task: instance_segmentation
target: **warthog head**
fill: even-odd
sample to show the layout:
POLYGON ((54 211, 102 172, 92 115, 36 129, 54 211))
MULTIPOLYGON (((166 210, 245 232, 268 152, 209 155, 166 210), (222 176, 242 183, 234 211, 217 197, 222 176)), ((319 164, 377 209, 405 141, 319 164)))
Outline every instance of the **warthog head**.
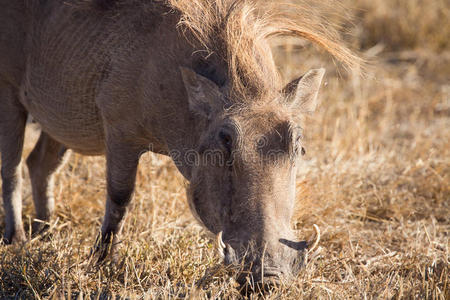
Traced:
MULTIPOLYGON (((324 69, 313 70, 288 85, 275 99, 239 104, 230 104, 224 91, 211 81, 188 69, 181 70, 189 101, 190 109, 204 119, 205 129, 201 134, 196 159, 191 161, 194 165, 191 170, 191 182, 187 192, 191 209, 196 217, 211 231, 218 236, 219 251, 223 256, 226 264, 242 264, 254 282, 270 281, 293 276, 299 272, 306 243, 297 241, 290 224, 294 208, 296 174, 299 158, 304 152, 302 145, 302 130, 298 117, 304 113, 310 113, 315 110, 317 94, 324 74, 324 69)), ((238 281, 245 281, 245 274, 238 281)))

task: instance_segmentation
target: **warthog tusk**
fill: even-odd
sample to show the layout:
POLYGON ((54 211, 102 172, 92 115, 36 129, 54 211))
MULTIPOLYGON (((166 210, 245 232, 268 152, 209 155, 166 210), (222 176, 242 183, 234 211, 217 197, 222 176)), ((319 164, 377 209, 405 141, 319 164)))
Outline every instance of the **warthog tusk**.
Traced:
POLYGON ((222 239, 223 231, 220 231, 217 235, 217 240, 219 247, 224 248, 226 248, 226 246, 222 239))
POLYGON ((320 235, 321 236, 319 227, 315 224, 313 224, 313 226, 316 232, 316 239, 313 245, 308 251, 309 252, 310 252, 314 251, 317 247, 319 243, 320 239, 320 235))
POLYGON ((216 239, 218 251, 222 259, 225 257, 224 251, 226 247, 226 246, 222 239, 223 232, 221 231, 217 234, 216 239))
POLYGON ((313 224, 313 226, 316 232, 316 236, 315 241, 311 248, 306 251, 304 258, 304 264, 307 265, 308 263, 309 254, 313 252, 317 247, 319 243, 320 239, 320 231, 319 227, 315 224, 313 224))

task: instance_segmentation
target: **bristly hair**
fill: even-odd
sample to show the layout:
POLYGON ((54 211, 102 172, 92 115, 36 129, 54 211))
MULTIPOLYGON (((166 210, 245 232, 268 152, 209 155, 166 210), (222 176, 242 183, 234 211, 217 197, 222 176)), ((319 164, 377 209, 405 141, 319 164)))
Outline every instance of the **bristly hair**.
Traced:
POLYGON ((281 81, 279 73, 274 63, 268 41, 270 37, 282 35, 293 36, 306 39, 326 50, 350 69, 358 69, 362 62, 360 58, 347 48, 342 42, 335 28, 316 13, 312 7, 301 1, 296 1, 297 4, 275 1, 261 0, 168 0, 170 5, 182 13, 180 26, 191 31, 195 37, 210 53, 214 53, 227 62, 230 82, 233 90, 241 97, 251 96, 254 100, 255 95, 262 97, 269 96, 281 90, 281 81))
MULTIPOLYGON (((329 0, 282 0, 278 1, 270 0, 80 0, 92 3, 99 9, 108 10, 123 6, 136 7, 144 3, 164 3, 180 13, 181 18, 178 26, 187 33, 185 37, 192 36, 196 39, 195 45, 200 43, 208 55, 215 55, 228 66, 228 81, 231 86, 230 91, 236 94, 235 100, 242 100, 274 97, 282 88, 282 82, 278 71, 275 65, 269 45, 269 38, 282 35, 306 39, 328 52, 348 68, 358 71, 364 62, 344 45, 335 26, 326 20, 324 11, 329 12, 329 0)), ((337 1, 332 1, 332 5, 336 5, 337 1)))

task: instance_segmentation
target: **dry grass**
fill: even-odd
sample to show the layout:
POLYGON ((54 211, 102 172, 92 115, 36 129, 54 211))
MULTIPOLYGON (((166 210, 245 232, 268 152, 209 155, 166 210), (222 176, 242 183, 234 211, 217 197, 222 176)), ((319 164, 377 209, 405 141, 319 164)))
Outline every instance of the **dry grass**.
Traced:
MULTIPOLYGON (((325 66, 329 72, 321 95, 322 103, 318 112, 311 118, 307 132, 307 156, 297 182, 298 212, 294 224, 301 238, 308 239, 313 235, 313 224, 318 224, 322 232, 319 248, 309 256, 309 262, 296 282, 273 291, 265 298, 321 298, 344 299, 385 298, 450 299, 449 242, 450 214, 450 50, 448 45, 449 7, 445 0, 421 1, 362 0, 357 4, 365 10, 355 19, 357 39, 353 42, 369 55, 379 54, 366 79, 339 74, 333 64, 306 46, 290 42, 276 47, 277 59, 287 79, 312 67, 325 66), (448 16, 440 18, 438 12, 448 16)), ((22 247, 0 245, 0 298, 54 298, 87 295, 95 299, 119 296, 133 298, 216 298, 239 297, 233 281, 220 266, 210 236, 195 222, 188 209, 183 189, 184 181, 167 158, 146 154, 141 161, 133 207, 127 218, 117 264, 94 267, 88 258, 102 218, 105 196, 104 159, 73 155, 56 179, 56 214, 47 238, 33 240, 22 247)), ((30 187, 26 180, 24 195, 24 219, 28 225, 33 215, 30 187)), ((28 128, 25 155, 30 151, 37 136, 36 129, 28 128)))
POLYGON ((400 50, 416 48, 430 49, 438 52, 448 50, 449 44, 450 28, 447 23, 450 18, 450 6, 446 0, 413 0, 367 1, 369 0, 358 1, 346 0, 347 4, 357 12, 355 21, 359 26, 353 27, 357 29, 355 33, 358 38, 359 44, 364 47, 369 47, 381 42, 390 50, 400 50))

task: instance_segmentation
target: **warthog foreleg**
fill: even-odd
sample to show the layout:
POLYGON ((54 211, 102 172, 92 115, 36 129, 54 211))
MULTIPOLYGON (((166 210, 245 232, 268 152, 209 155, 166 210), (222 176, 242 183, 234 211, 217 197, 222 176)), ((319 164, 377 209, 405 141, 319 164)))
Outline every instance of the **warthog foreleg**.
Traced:
POLYGON ((33 198, 36 214, 37 221, 33 223, 33 233, 38 233, 47 228, 49 226, 44 222, 48 222, 54 210, 53 183, 53 176, 52 176, 61 164, 66 148, 61 144, 53 139, 47 134, 45 132, 41 132, 39 139, 33 150, 28 157, 26 161, 29 170, 32 188, 33 198))
POLYGON ((98 240, 95 249, 97 253, 99 261, 105 259, 107 255, 112 254, 118 241, 117 236, 120 232, 122 227, 128 204, 130 203, 134 189, 137 169, 139 160, 140 152, 126 143, 119 143, 115 142, 107 142, 107 151, 106 155, 107 165, 107 197, 105 213, 101 231, 101 236, 98 240))
POLYGON ((5 243, 14 243, 24 241, 26 238, 23 227, 22 220, 22 204, 21 185, 22 181, 21 162, 21 156, 23 147, 25 126, 26 122, 27 114, 25 110, 18 100, 16 96, 13 88, 0 82, 0 137, 1 169, 3 201, 5 215, 5 228, 4 239, 5 243))

